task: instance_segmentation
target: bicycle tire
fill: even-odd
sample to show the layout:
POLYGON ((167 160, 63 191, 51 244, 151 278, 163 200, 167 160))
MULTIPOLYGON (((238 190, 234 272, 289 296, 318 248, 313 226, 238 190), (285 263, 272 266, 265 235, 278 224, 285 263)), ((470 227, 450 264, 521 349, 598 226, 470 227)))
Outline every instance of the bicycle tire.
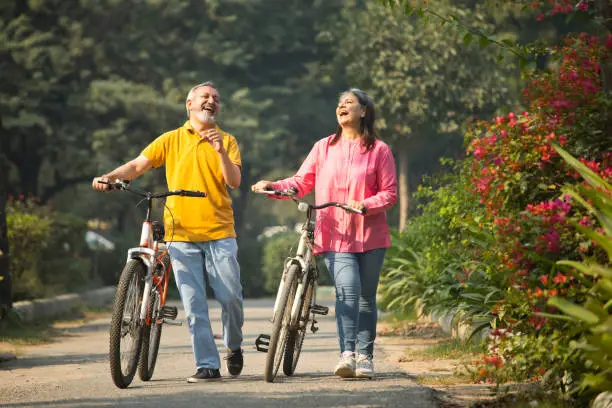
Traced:
POLYGON ((140 260, 131 259, 126 264, 121 274, 115 297, 110 327, 109 352, 110 370, 113 381, 118 388, 127 388, 132 381, 137 370, 141 347, 142 337, 142 327, 139 321, 140 306, 144 287, 143 279, 146 273, 146 268, 140 260), (122 350, 121 343, 122 338, 128 334, 133 338, 133 346, 131 350, 122 350), (122 367, 122 356, 125 352, 127 357, 127 364, 124 371, 122 367), (129 320, 129 325, 125 326, 124 313, 127 309, 129 320), (128 329, 125 333, 123 329, 128 329))
POLYGON ((295 328, 290 329, 288 333, 283 361, 283 371, 285 375, 290 376, 294 374, 301 352, 310 316, 310 305, 314 290, 314 280, 309 278, 308 283, 300 302, 300 314, 299 319, 295 328))
POLYGON ((150 324, 144 326, 143 331, 141 353, 138 369, 139 377, 142 381, 149 381, 152 377, 156 364, 160 343, 162 328, 162 323, 155 323, 159 319, 160 297, 157 291, 153 287, 149 300, 148 311, 150 318, 150 324))
POLYGON ((278 316, 275 316, 265 363, 264 380, 267 382, 273 382, 280 366, 280 363, 284 354, 284 349, 287 338, 287 330, 290 323, 293 300, 297 289, 299 266, 294 264, 290 266, 285 277, 285 281, 278 305, 277 312, 278 316))

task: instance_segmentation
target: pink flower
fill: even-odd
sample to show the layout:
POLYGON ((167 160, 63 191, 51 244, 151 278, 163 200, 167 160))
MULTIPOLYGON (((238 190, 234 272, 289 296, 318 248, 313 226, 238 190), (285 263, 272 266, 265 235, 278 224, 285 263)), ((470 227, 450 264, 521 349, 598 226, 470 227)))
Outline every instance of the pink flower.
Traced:
POLYGON ((560 244, 559 239, 560 237, 557 231, 553 228, 547 233, 543 236, 543 237, 547 244, 547 251, 553 253, 558 253, 560 250, 560 244))

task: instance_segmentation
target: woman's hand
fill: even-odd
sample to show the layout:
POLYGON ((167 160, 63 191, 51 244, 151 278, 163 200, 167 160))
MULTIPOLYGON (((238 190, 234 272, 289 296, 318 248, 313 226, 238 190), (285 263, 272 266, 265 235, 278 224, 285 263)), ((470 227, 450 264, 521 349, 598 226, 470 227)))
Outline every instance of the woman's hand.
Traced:
MULTIPOLYGON (((347 204, 351 207, 362 211, 366 208, 364 204, 360 202, 352 200, 349 200, 347 204)), ((347 210, 346 210, 347 212, 349 211, 347 210)))
POLYGON ((261 180, 256 183, 257 184, 252 185, 251 190, 254 191, 268 190, 272 189, 271 186, 272 182, 265 180, 261 180))

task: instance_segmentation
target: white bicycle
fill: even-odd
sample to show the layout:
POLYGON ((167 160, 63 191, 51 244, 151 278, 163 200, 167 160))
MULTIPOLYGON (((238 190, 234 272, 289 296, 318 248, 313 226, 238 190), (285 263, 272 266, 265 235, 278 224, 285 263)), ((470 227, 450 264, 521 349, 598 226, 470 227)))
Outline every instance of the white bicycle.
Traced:
POLYGON ((315 228, 314 214, 316 210, 334 206, 359 214, 365 215, 364 211, 336 202, 330 202, 315 206, 296 198, 297 190, 291 189, 286 191, 274 190, 254 191, 261 194, 290 197, 297 205, 299 211, 306 212, 307 221, 304 225, 295 256, 288 258, 285 264, 278 290, 273 310, 273 316, 271 321, 273 325, 271 335, 260 334, 256 340, 256 347, 258 351, 267 353, 264 376, 265 382, 273 382, 283 360, 283 373, 289 377, 294 374, 301 351, 308 324, 311 323, 310 329, 314 334, 317 330, 315 315, 327 315, 329 311, 328 307, 316 304, 316 293, 318 282, 318 269, 312 250, 314 240, 315 228))

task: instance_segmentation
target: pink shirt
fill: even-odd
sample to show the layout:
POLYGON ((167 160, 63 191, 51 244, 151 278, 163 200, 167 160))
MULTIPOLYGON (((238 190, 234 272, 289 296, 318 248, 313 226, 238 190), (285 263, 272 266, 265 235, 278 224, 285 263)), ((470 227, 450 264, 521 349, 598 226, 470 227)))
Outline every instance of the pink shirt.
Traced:
POLYGON ((295 176, 271 184, 276 189, 286 189, 292 186, 298 189, 298 198, 307 195, 314 187, 316 205, 331 201, 346 203, 350 200, 362 202, 367 208, 366 216, 347 212, 337 207, 330 207, 317 211, 314 253, 330 252, 350 252, 357 253, 390 246, 390 238, 385 211, 393 206, 397 200, 397 186, 395 162, 390 147, 378 139, 371 150, 365 153, 360 140, 339 140, 335 145, 329 145, 334 135, 317 141, 295 176))

